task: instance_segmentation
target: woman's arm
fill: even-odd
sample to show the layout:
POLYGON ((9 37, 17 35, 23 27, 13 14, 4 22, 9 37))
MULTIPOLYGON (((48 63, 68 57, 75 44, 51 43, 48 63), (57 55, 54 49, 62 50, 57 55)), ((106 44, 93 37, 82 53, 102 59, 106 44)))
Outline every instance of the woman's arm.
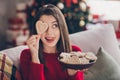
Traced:
POLYGON ((75 75, 73 76, 69 76, 69 79, 67 80, 84 80, 84 73, 81 71, 77 71, 75 75))
MULTIPOLYGON (((84 72, 79 70, 69 69, 67 69, 69 77, 69 80, 84 80, 84 72)), ((78 46, 74 45, 72 47, 72 51, 80 51, 81 53, 81 50, 78 46)))
POLYGON ((30 50, 28 49, 23 51, 22 52, 20 58, 20 66, 23 80, 45 80, 44 73, 44 65, 42 64, 40 64, 32 62, 31 57, 30 50))

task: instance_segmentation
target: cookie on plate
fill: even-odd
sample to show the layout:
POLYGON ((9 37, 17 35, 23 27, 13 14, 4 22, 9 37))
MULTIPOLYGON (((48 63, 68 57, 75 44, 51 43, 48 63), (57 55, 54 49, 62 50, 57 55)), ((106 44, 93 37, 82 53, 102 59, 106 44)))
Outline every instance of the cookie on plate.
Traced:
POLYGON ((63 52, 59 55, 58 59, 63 65, 69 68, 78 69, 84 69, 88 68, 94 64, 96 62, 97 58, 92 52, 71 52, 69 53, 63 52))

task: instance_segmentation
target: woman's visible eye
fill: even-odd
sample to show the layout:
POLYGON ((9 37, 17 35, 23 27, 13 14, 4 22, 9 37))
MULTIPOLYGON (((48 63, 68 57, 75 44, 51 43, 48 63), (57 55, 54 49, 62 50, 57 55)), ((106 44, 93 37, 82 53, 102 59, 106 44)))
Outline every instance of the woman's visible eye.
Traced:
POLYGON ((54 28, 58 28, 58 24, 55 24, 51 27, 54 29, 54 28))

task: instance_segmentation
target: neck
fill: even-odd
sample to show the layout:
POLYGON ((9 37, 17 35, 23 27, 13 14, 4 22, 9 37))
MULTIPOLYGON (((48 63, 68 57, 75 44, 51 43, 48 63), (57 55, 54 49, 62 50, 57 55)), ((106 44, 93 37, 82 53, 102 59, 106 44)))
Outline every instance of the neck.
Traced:
POLYGON ((56 53, 57 51, 56 47, 54 46, 55 47, 44 46, 44 50, 43 51, 47 53, 56 53))

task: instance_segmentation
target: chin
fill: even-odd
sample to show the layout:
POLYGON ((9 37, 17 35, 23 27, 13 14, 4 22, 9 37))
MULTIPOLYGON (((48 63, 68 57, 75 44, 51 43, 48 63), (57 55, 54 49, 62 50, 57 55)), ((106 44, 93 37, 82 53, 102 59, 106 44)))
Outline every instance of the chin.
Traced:
POLYGON ((47 46, 52 47, 56 46, 58 44, 56 43, 46 43, 47 46))
POLYGON ((57 45, 55 44, 48 44, 47 46, 51 47, 55 47, 57 45))

